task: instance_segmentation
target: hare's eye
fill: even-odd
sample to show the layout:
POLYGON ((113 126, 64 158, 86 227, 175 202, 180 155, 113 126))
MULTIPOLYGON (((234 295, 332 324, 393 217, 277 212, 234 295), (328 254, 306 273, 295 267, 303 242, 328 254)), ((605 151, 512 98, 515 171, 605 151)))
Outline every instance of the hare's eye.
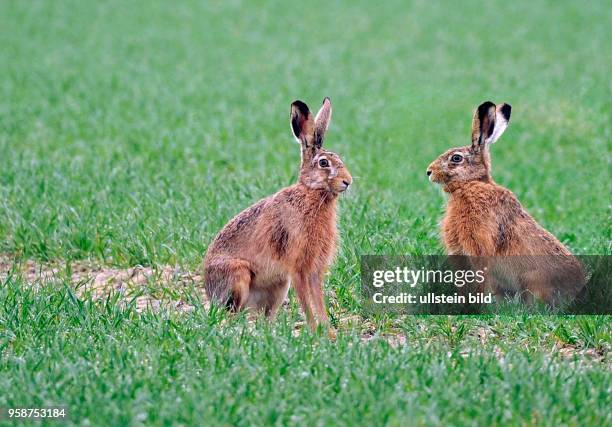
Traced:
POLYGON ((459 154, 454 154, 451 158, 451 162, 455 163, 459 163, 463 160, 463 156, 459 154))
POLYGON ((329 167, 329 161, 326 159, 324 158, 319 160, 319 166, 323 168, 329 167))

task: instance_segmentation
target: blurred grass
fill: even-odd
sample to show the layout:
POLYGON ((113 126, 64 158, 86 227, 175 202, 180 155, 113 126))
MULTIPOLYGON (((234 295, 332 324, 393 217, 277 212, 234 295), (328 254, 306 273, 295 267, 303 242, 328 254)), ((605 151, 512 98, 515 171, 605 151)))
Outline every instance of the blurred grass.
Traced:
POLYGON ((342 247, 338 271, 354 268, 358 253, 441 253, 436 230, 444 200, 427 180, 423 171, 433 158, 452 145, 468 143, 471 111, 483 99, 514 104, 512 124, 503 139, 493 147, 494 177, 517 193, 528 210, 576 253, 610 253, 610 81, 611 55, 606 55, 611 12, 604 2, 573 4, 514 2, 464 2, 459 13, 453 13, 449 4, 389 2, 374 6, 364 1, 349 5, 226 2, 129 2, 3 2, 0 21, 0 147, 0 250, 43 259, 95 258, 120 266, 166 262, 196 265, 214 234, 230 217, 259 198, 295 181, 300 155, 287 126, 289 102, 299 97, 315 108, 326 94, 333 98, 334 117, 326 145, 342 155, 356 179, 355 189, 341 202, 342 247))

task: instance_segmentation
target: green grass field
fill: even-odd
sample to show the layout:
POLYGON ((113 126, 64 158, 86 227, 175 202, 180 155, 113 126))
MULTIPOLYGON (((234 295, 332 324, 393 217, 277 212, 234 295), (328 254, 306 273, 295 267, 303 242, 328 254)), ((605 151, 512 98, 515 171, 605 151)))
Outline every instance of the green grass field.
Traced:
POLYGON ((192 272, 199 268, 208 243, 229 218, 260 198, 296 181, 300 152, 289 131, 289 105, 297 97, 317 108, 324 96, 331 96, 335 112, 325 145, 341 155, 356 181, 340 202, 341 246, 326 282, 330 314, 341 335, 336 342, 295 328, 302 318, 294 298, 272 326, 203 309, 193 288, 182 295, 197 308, 185 314, 169 310, 138 312, 116 295, 97 303, 72 291, 74 284, 64 274, 38 288, 16 274, 0 281, 0 407, 66 405, 74 424, 106 425, 231 424, 356 425, 604 425, 612 423, 610 316, 568 318, 545 316, 360 318, 359 261, 362 254, 442 254, 437 228, 444 202, 440 189, 429 183, 424 170, 437 155, 451 146, 468 144, 472 111, 483 100, 513 104, 512 123, 492 149, 494 179, 515 192, 529 212, 576 254, 612 255, 611 177, 612 127, 610 34, 612 10, 606 2, 461 2, 348 2, 344 4, 279 2, 160 2, 4 1, 0 5, 0 252, 19 261, 63 264, 74 260, 115 267, 178 265, 192 272))

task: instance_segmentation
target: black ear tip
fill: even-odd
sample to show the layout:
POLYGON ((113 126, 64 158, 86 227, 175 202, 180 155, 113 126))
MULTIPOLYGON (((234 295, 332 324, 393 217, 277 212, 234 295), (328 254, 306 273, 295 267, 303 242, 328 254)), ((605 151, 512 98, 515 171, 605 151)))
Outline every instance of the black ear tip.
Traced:
POLYGON ((300 100, 296 100, 291 104, 292 108, 292 111, 295 107, 301 114, 305 115, 308 114, 309 110, 308 106, 302 101, 300 100))
POLYGON ((327 103, 325 102, 331 103, 331 101, 330 97, 326 96, 323 101, 323 104, 327 103))
POLYGON ((478 110, 482 112, 487 111, 491 108, 495 108, 495 104, 493 102, 489 101, 486 101, 479 105, 478 110))
POLYGON ((503 104, 500 109, 500 111, 503 117, 507 120, 509 120, 511 115, 511 110, 512 108, 510 104, 503 104))

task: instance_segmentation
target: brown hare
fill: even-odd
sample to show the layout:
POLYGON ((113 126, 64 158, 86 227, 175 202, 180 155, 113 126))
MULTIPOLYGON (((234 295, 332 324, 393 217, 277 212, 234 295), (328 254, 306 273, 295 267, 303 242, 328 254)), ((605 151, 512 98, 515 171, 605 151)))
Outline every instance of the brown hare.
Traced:
POLYGON ((510 293, 519 293, 526 300, 540 299, 550 304, 554 302, 557 296, 574 297, 584 284, 584 276, 580 262, 553 235, 541 227, 525 210, 512 192, 494 182, 491 175, 490 145, 496 142, 508 126, 512 107, 505 103, 497 106, 491 102, 483 102, 473 116, 471 145, 449 149, 428 166, 427 173, 431 182, 438 183, 449 196, 445 214, 441 224, 441 234, 448 254, 475 257, 505 256, 496 260, 492 258, 473 259, 473 263, 488 268, 487 287, 500 296, 510 293))
POLYGON ((326 97, 315 118, 305 103, 298 100, 291 104, 290 124, 292 131, 301 148, 301 164, 298 182, 256 203, 240 213, 228 222, 211 244, 204 259, 205 285, 208 296, 216 302, 236 311, 246 308, 264 312, 268 317, 273 318, 286 296, 291 281, 310 326, 314 329, 319 324, 328 324, 322 285, 323 277, 335 254, 337 237, 336 220, 336 205, 339 194, 345 191, 353 181, 351 175, 338 155, 322 148, 324 137, 332 115, 331 101, 326 97))

